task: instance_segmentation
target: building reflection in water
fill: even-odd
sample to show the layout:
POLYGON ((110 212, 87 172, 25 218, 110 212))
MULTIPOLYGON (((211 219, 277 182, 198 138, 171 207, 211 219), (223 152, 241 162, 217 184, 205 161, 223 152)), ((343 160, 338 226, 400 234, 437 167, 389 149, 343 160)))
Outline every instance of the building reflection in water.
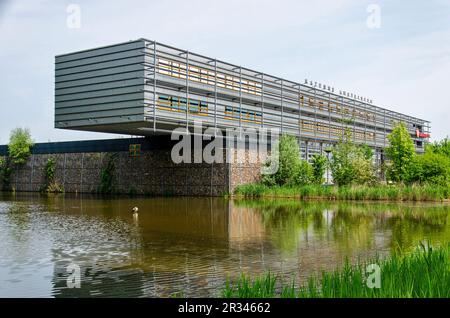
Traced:
POLYGON ((399 247, 404 250, 412 249, 419 241, 427 239, 437 243, 450 241, 450 214, 448 206, 435 206, 356 204, 285 201, 246 201, 204 198, 99 199, 95 197, 31 197, 15 198, 27 202, 30 207, 27 217, 10 213, 6 219, 8 231, 2 233, 11 237, 4 249, 24 250, 21 244, 29 241, 13 239, 27 234, 25 227, 39 229, 33 232, 33 249, 43 255, 41 260, 37 252, 35 264, 53 266, 52 290, 49 296, 64 297, 116 296, 127 297, 166 297, 176 294, 187 296, 218 296, 227 279, 236 277, 243 272, 256 276, 269 270, 290 281, 294 275, 300 282, 323 269, 331 270, 342 264, 345 258, 355 261, 379 255, 384 256, 399 247), (81 270, 81 289, 67 289, 66 280, 69 274, 65 270, 69 264, 78 264, 81 270), (135 206, 139 206, 139 217, 134 219, 131 210, 135 206))

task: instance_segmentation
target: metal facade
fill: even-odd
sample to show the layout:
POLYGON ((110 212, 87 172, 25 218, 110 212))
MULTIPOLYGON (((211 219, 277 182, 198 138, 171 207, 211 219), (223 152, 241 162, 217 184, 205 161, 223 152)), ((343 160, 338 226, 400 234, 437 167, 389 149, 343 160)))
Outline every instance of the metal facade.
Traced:
POLYGON ((116 133, 145 136, 168 133, 178 126, 191 131, 195 121, 202 121, 203 125, 223 130, 231 127, 250 128, 279 128, 281 132, 297 136, 305 153, 309 153, 308 148, 322 151, 324 146, 337 142, 346 130, 350 131, 355 142, 366 144, 377 149, 383 149, 388 143, 386 137, 391 131, 396 122, 402 121, 406 124, 415 142, 418 153, 424 150, 424 145, 429 139, 422 134, 429 134, 429 121, 402 114, 375 106, 360 99, 339 95, 324 87, 313 87, 307 84, 294 82, 231 64, 145 39, 120 44, 57 56, 55 70, 55 126, 59 128, 116 133))

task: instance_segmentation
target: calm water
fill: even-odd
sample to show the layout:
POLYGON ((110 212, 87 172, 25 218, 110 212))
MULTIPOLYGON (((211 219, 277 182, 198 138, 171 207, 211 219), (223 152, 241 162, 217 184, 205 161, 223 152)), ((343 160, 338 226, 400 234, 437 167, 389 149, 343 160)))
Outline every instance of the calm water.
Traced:
POLYGON ((377 255, 385 256, 397 249, 409 252, 422 240, 429 240, 435 244, 450 242, 450 206, 423 204, 362 204, 285 201, 229 201, 224 199, 197 198, 103 199, 87 196, 57 196, 47 197, 29 194, 0 194, 0 297, 93 297, 97 296, 148 297, 168 297, 180 292, 187 297, 218 296, 227 277, 236 277, 241 272, 257 274, 270 270, 289 280, 294 276, 300 280, 323 269, 335 269, 347 257, 354 261, 377 255), (81 268, 81 288, 67 289, 67 267, 72 263, 81 268), (130 211, 135 206, 139 206, 139 216, 135 219, 130 211))

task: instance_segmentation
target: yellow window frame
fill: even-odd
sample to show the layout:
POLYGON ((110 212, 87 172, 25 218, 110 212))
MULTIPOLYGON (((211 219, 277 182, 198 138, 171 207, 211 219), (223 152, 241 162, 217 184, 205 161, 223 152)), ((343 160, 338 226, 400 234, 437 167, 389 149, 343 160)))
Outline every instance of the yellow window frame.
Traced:
POLYGON ((141 144, 130 144, 129 147, 129 156, 133 158, 135 158, 140 157, 142 153, 141 144))

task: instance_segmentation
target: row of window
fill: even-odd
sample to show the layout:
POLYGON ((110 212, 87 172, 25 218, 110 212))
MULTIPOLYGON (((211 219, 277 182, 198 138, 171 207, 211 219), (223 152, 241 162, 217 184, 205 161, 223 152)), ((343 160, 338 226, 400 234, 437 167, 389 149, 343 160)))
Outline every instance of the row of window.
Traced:
MULTIPOLYGON (((314 133, 314 132, 327 135, 329 134, 340 137, 344 134, 345 128, 337 126, 320 123, 316 123, 308 121, 302 120, 301 123, 301 131, 308 131, 314 133)), ((367 132, 357 129, 349 128, 351 132, 355 137, 356 139, 361 140, 375 140, 376 133, 372 132, 367 132)))
POLYGON ((261 123, 261 119, 262 117, 261 113, 247 110, 236 107, 226 106, 225 111, 225 117, 226 119, 237 120, 241 119, 241 121, 248 122, 261 123))
MULTIPOLYGON (((243 92, 260 96, 262 92, 262 85, 256 82, 247 80, 221 73, 206 69, 195 66, 189 66, 188 80, 194 81, 214 86, 216 83, 216 75, 217 77, 217 86, 223 88, 238 91, 241 89, 243 92)), ((360 118, 367 121, 375 122, 375 113, 367 112, 346 107, 337 103, 323 102, 307 96, 309 107, 316 108, 322 111, 326 111, 360 118)), ((186 64, 166 59, 158 59, 158 73, 182 79, 186 79, 186 64)), ((306 98, 302 95, 300 98, 301 102, 301 106, 304 106, 304 101, 306 98)))
MULTIPOLYGON (((157 105, 159 109, 184 112, 186 111, 186 104, 187 99, 173 96, 160 95, 158 98, 158 103, 157 105)), ((208 104, 205 102, 197 100, 189 99, 188 103, 189 105, 189 112, 194 114, 201 115, 208 115, 208 104)))
MULTIPOLYGON (((355 118, 357 117, 366 121, 375 122, 376 117, 374 113, 361 111, 362 110, 352 109, 344 106, 337 103, 326 102, 320 101, 310 97, 306 97, 308 98, 308 105, 312 108, 316 108, 322 111, 331 112, 344 115, 351 116, 355 118)), ((301 106, 304 106, 305 100, 306 98, 302 95, 300 98, 301 106)))
MULTIPOLYGON (((234 120, 239 120, 246 122, 261 123, 262 119, 262 114, 259 112, 242 109, 238 107, 226 106, 225 109, 225 119, 234 120)), ((304 131, 314 132, 327 135, 330 134, 336 136, 342 136, 345 128, 338 126, 304 120, 301 120, 301 130, 304 131)), ((186 111, 187 98, 173 96, 161 95, 158 98, 157 108, 165 110, 184 112, 186 111)), ((189 99, 188 103, 189 105, 189 112, 193 114, 206 116, 208 113, 208 103, 197 100, 189 99)), ((361 130, 350 128, 356 139, 363 140, 375 140, 375 132, 366 132, 361 130)))
MULTIPOLYGON (((242 79, 222 73, 190 65, 188 73, 188 80, 194 81, 214 86, 217 78, 217 86, 223 88, 243 92, 260 96, 262 93, 262 88, 261 84, 253 81, 242 79)), ((362 111, 336 103, 320 101, 320 100, 300 95, 300 107, 305 107, 305 100, 308 98, 307 105, 312 108, 316 108, 322 111, 344 115, 355 118, 359 118, 366 121, 373 122, 377 121, 375 113, 362 111)), ((186 79, 186 64, 166 59, 158 59, 158 73, 182 79, 186 79)))
MULTIPOLYGON (((257 95, 261 95, 262 91, 262 85, 253 81, 242 79, 222 73, 217 72, 195 66, 189 66, 188 76, 188 80, 194 81, 210 85, 216 85, 216 77, 217 79, 217 86, 219 87, 242 92, 257 95)), ((186 79, 186 73, 187 69, 186 64, 174 61, 163 59, 158 59, 158 73, 182 79, 186 79)))
POLYGON ((141 156, 142 153, 141 148, 141 144, 130 144, 129 147, 129 156, 132 157, 137 157, 141 156))
MULTIPOLYGON (((241 121, 248 122, 261 123, 261 119, 262 117, 261 113, 248 110, 242 109, 241 110, 237 107, 226 106, 225 111, 225 119, 237 120, 241 119, 241 121)), ((160 95, 158 97, 158 101, 157 105, 158 109, 173 111, 186 112, 186 98, 178 97, 174 96, 160 95)), ((201 101, 197 100, 189 99, 189 112, 195 114, 204 116, 208 114, 208 103, 201 101)))

